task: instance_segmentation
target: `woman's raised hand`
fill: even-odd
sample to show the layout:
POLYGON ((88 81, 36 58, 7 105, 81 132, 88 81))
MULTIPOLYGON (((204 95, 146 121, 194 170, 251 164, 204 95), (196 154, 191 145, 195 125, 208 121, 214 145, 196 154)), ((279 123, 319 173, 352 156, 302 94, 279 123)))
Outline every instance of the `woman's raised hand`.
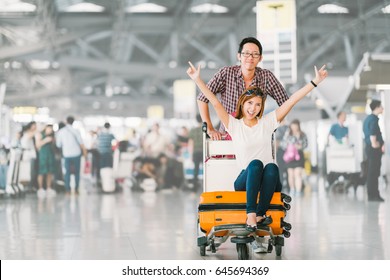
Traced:
POLYGON ((197 69, 190 61, 188 62, 190 66, 187 71, 187 73, 191 79, 195 81, 198 77, 199 79, 200 73, 200 65, 198 65, 197 69))
POLYGON ((326 69, 325 70, 326 66, 327 65, 323 65, 320 69, 321 70, 317 70, 317 68, 318 67, 314 66, 315 74, 316 75, 313 81, 318 85, 321 82, 328 76, 328 73, 326 69))

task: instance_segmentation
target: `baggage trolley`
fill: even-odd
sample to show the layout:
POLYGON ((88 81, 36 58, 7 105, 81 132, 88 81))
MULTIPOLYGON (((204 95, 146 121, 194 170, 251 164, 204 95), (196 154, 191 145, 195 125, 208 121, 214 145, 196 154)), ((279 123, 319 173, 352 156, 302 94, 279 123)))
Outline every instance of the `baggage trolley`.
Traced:
POLYGON ((236 244, 236 248, 238 255, 238 259, 243 260, 249 259, 248 243, 250 243, 261 238, 268 244, 268 253, 271 253, 275 246, 276 255, 280 257, 284 243, 284 238, 290 237, 291 224, 285 221, 285 217, 287 212, 290 208, 291 197, 282 193, 274 193, 267 215, 271 216, 273 221, 267 226, 260 227, 254 232, 250 232, 245 229, 246 217, 246 192, 242 192, 234 191, 234 181, 238 175, 235 159, 232 141, 211 141, 206 138, 206 134, 207 128, 205 123, 202 128, 205 133, 203 138, 204 154, 203 191, 200 197, 200 202, 198 208, 198 221, 197 244, 200 250, 200 256, 206 256, 206 247, 209 247, 212 253, 216 253, 218 247, 230 238, 231 242, 236 244))
POLYGON ((9 168, 7 174, 7 181, 5 190, 6 194, 8 194, 12 196, 15 195, 22 195, 24 192, 24 186, 20 183, 19 179, 20 169, 22 159, 23 151, 21 148, 11 148, 10 153, 10 157, 9 168))
POLYGON ((365 183, 363 178, 361 178, 361 170, 355 155, 354 147, 346 145, 336 144, 331 145, 326 148, 326 160, 327 180, 329 184, 327 191, 331 191, 346 192, 350 186, 353 186, 355 193, 358 186, 365 183))

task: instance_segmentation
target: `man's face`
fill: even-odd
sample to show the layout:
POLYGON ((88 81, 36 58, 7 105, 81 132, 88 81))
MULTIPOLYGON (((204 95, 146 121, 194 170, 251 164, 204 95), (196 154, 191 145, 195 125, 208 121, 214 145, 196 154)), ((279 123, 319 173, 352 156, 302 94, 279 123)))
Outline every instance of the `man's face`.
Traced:
POLYGON ((340 123, 342 123, 343 124, 346 120, 346 115, 347 114, 343 113, 341 115, 340 113, 339 119, 340 123))
POLYGON ((240 62, 241 60, 241 66, 248 70, 253 70, 258 64, 261 61, 262 57, 260 54, 259 49, 257 45, 253 43, 248 43, 244 45, 242 50, 241 53, 237 54, 237 57, 240 62))

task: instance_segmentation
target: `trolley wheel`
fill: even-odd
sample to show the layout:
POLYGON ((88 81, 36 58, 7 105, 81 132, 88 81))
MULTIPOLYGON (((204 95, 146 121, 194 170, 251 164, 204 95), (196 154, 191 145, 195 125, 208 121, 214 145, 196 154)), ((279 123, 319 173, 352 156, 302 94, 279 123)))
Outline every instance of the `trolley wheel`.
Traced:
POLYGON ((275 244, 275 248, 276 256, 281 256, 282 250, 282 246, 277 244, 276 246, 275 244))
POLYGON ((239 260, 247 260, 249 259, 249 255, 248 248, 247 244, 243 243, 237 243, 239 244, 235 244, 237 245, 238 257, 239 260))
POLYGON ((200 254, 201 256, 205 256, 206 254, 206 246, 205 245, 201 245, 200 248, 200 254))
POLYGON ((267 253, 272 253, 273 249, 273 245, 270 243, 268 244, 267 253))
POLYGON ((210 249, 212 253, 216 253, 216 247, 214 243, 213 242, 210 246, 210 249))
POLYGON ((283 234, 285 238, 289 238, 291 235, 291 233, 289 231, 285 230, 283 230, 283 234))
POLYGON ((286 194, 282 194, 282 200, 287 203, 290 203, 292 200, 291 196, 290 196, 286 194))
POLYGON ((283 226, 285 230, 290 231, 292 229, 292 225, 290 223, 286 222, 283 221, 282 224, 282 228, 283 226))
POLYGON ((291 205, 287 203, 284 203, 284 206, 286 210, 290 210, 291 209, 291 205))

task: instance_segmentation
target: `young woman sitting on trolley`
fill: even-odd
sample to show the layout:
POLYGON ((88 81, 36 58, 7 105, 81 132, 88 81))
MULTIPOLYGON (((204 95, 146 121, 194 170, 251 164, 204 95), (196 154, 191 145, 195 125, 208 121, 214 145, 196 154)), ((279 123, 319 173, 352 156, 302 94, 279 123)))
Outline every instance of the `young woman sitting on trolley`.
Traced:
POLYGON ((246 223, 246 229, 252 232, 256 231, 257 227, 270 224, 272 221, 271 217, 265 216, 274 192, 280 192, 282 188, 279 177, 279 171, 277 166, 273 161, 271 145, 272 134, 284 118, 294 106, 299 101, 325 79, 328 75, 325 65, 319 70, 315 67, 315 78, 309 83, 297 91, 285 102, 275 110, 263 116, 266 96, 260 88, 252 87, 245 90, 239 98, 236 109, 236 116, 229 115, 223 107, 217 98, 208 88, 200 76, 200 66, 196 67, 189 61, 189 66, 187 73, 205 95, 213 106, 216 112, 218 117, 227 129, 232 138, 237 162, 240 172, 234 183, 234 187, 236 191, 246 191, 247 202, 246 207, 247 218, 246 223), (258 204, 257 199, 259 192, 261 194, 258 204))

